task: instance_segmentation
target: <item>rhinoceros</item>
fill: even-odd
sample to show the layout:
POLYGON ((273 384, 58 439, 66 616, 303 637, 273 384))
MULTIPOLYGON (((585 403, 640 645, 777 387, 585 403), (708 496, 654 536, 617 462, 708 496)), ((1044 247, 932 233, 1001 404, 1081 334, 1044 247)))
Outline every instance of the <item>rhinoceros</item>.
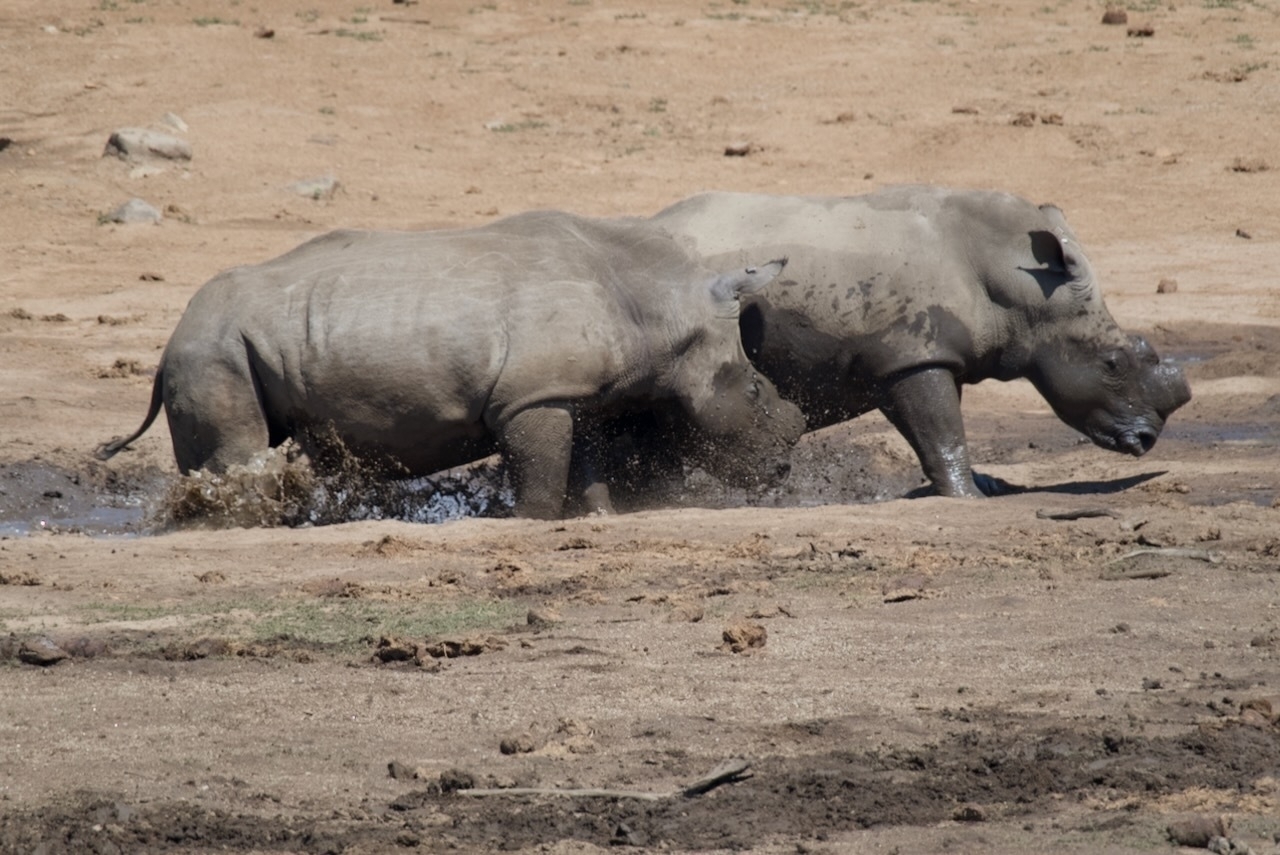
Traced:
POLYGON ((602 220, 542 210, 513 216, 479 228, 414 232, 336 231, 314 239, 273 260, 222 272, 195 293, 161 356, 145 421, 136 432, 98 447, 104 460, 142 435, 165 407, 178 469, 222 471, 288 439, 323 431, 358 458, 389 465, 404 476, 426 475, 502 451, 514 486, 516 515, 553 519, 564 511, 571 458, 589 455, 592 426, 651 406, 679 411, 683 425, 703 436, 701 465, 729 481, 747 484, 785 470, 787 453, 803 432, 804 418, 747 360, 738 333, 740 298, 759 291, 777 276, 785 259, 717 274, 700 265, 664 233, 640 219, 602 220))
POLYGON ((1029 378, 1060 419, 1104 448, 1140 456, 1152 447, 1170 414, 1190 399, 1190 388, 1178 367, 1162 362, 1144 338, 1123 333, 1106 308, 1092 266, 1060 210, 1005 193, 911 185, 854 197, 797 197, 715 192, 688 197, 650 218, 716 269, 728 269, 757 254, 788 256, 791 262, 780 285, 744 304, 740 322, 748 355, 805 414, 811 431, 879 408, 910 443, 935 491, 946 496, 976 496, 999 489, 995 481, 972 473, 960 406, 961 386, 989 379, 1029 378))

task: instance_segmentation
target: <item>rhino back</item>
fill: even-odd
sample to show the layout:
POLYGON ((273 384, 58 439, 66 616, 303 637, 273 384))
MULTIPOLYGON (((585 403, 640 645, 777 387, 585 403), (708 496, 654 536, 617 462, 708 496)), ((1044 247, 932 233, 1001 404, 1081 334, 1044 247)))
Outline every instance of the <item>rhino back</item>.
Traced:
POLYGON ((428 232, 335 232, 315 239, 274 260, 225 272, 204 286, 192 300, 166 351, 166 362, 196 359, 246 360, 273 423, 283 433, 307 423, 335 423, 348 442, 389 451, 414 468, 441 468, 476 457, 473 447, 506 412, 538 402, 585 399, 620 386, 623 379, 644 376, 640 328, 626 278, 611 275, 610 245, 590 245, 591 234, 569 233, 557 219, 528 219, 481 229, 428 232))
POLYGON ((721 269, 755 253, 787 255, 791 260, 778 287, 759 302, 777 360, 797 363, 766 366, 766 372, 835 370, 877 378, 927 364, 945 366, 961 379, 972 382, 1002 373, 997 361, 1014 338, 1027 335, 1051 310, 1038 305, 1045 302, 1044 259, 1037 256, 1031 235, 1065 227, 1064 221, 1011 194, 910 185, 855 197, 793 197, 711 192, 691 197, 656 215, 654 221, 676 235, 686 247, 721 269))

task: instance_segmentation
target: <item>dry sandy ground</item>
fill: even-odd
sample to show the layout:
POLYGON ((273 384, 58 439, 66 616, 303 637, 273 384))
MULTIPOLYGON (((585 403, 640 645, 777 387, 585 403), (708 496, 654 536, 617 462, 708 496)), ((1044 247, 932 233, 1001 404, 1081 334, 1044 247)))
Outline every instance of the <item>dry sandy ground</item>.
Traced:
POLYGON ((276 852, 705 850, 780 852, 1110 852, 1171 850, 1165 827, 1190 818, 1229 818, 1235 851, 1276 852, 1280 828, 1280 435, 1280 144, 1280 4, 1266 0, 1131 1, 1126 25, 1105 25, 1094 1, 908 2, 593 0, 392 3, 388 0, 3 0, 0 5, 0 640, 0 852, 276 852), (550 524, 486 518, 427 525, 396 521, 101 536, 157 508, 175 473, 163 426, 106 466, 91 460, 91 448, 141 419, 157 355, 191 293, 222 267, 269 258, 333 226, 409 228, 470 224, 538 206, 595 214, 648 213, 701 188, 849 194, 903 181, 1002 189, 1060 205, 1089 249, 1114 315, 1186 365, 1195 395, 1147 458, 1123 458, 1078 442, 1025 383, 981 385, 966 394, 966 414, 978 468, 1031 490, 985 502, 898 498, 920 480, 906 445, 876 416, 804 440, 791 488, 776 495, 550 524), (169 131, 191 143, 191 161, 132 163, 101 155, 109 133, 130 125, 169 131), (749 758, 751 776, 689 799, 671 792, 730 757, 749 758), (451 788, 518 787, 652 791, 666 796, 451 795, 451 788), (160 225, 104 224, 102 216, 136 195, 165 211, 160 225), (725 628, 744 622, 767 630, 765 644, 735 654, 722 645, 725 628), (330 199, 299 197, 288 185, 329 174, 341 183, 330 199), (45 639, 72 655, 52 667, 24 663, 45 639), (1053 521, 1036 512, 1084 509, 1112 515, 1053 521))

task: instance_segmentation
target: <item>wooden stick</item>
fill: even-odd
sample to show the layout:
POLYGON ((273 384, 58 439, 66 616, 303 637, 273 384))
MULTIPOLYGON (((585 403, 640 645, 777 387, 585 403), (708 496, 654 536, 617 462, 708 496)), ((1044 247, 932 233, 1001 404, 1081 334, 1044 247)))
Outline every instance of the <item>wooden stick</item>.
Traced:
POLYGON ((549 796, 630 799, 653 801, 681 797, 691 798, 707 792, 724 783, 736 782, 751 777, 749 761, 743 758, 732 758, 723 762, 706 775, 676 790, 668 792, 636 791, 589 788, 576 788, 572 789, 516 787, 512 788, 473 788, 456 790, 455 795, 476 797, 506 795, 511 796, 549 796))
POLYGON ((1172 557, 1179 557, 1200 560, 1215 564, 1221 563, 1223 559, 1221 554, 1202 549, 1171 547, 1146 547, 1133 550, 1107 562, 1103 566, 1108 566, 1130 558, 1146 554, 1151 554, 1172 557))
POLYGON ((1106 517, 1121 518, 1120 513, 1104 508, 1086 508, 1082 509, 1053 512, 1043 509, 1037 510, 1036 517, 1041 519, 1058 520, 1075 520, 1085 518, 1106 517))
POLYGON ((723 762, 706 775, 685 786, 677 793, 686 797, 693 797, 709 791, 723 783, 735 782, 753 776, 749 771, 750 763, 746 759, 740 757, 727 760, 723 762))

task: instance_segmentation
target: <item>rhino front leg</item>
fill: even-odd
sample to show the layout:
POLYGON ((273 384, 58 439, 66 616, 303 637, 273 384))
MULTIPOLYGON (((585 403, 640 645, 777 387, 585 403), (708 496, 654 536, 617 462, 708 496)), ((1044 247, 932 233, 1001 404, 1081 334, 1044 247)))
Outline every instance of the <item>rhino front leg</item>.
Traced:
POLYGON ((512 480, 515 493, 515 512, 517 516, 541 519, 557 519, 562 516, 567 492, 573 437, 573 418, 568 408, 549 406, 525 410, 512 417, 501 431, 500 441, 512 480))
POLYGON ((927 367, 897 376, 886 387, 886 400, 880 409, 908 441, 919 458, 924 473, 940 495, 952 497, 980 497, 984 495, 975 482, 970 463, 961 410, 959 389, 953 374, 945 368, 927 367))

